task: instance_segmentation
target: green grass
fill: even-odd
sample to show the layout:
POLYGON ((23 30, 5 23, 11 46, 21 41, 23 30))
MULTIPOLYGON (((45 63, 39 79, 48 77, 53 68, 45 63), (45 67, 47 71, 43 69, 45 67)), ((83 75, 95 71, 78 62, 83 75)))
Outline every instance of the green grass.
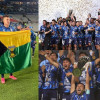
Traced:
MULTIPOLYGON (((0 82, 0 100, 38 100, 38 43, 37 43, 35 51, 35 54, 33 58, 32 59, 32 66, 28 68, 22 70, 14 73, 14 77, 15 75, 18 79, 19 80, 14 80, 16 81, 9 79, 9 74, 5 74, 6 84, 1 84, 0 82)), ((37 39, 38 41, 38 38, 37 39)))

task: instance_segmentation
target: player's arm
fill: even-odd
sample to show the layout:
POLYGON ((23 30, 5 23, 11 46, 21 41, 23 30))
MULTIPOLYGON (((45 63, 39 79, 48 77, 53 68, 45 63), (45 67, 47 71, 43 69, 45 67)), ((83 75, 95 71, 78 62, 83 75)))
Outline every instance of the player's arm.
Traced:
POLYGON ((51 59, 46 53, 45 55, 46 59, 53 65, 58 68, 59 66, 59 64, 51 59))
POLYGON ((59 50, 59 55, 60 57, 63 56, 64 52, 64 50, 59 50))
POLYGON ((44 64, 41 68, 43 74, 42 75, 44 78, 45 76, 45 67, 44 64))
POLYGON ((75 56, 73 54, 71 50, 68 50, 68 55, 67 56, 71 61, 72 64, 74 64, 75 60, 75 56))
POLYGON ((42 56, 43 54, 47 60, 53 65, 58 68, 59 66, 59 64, 51 59, 46 53, 47 52, 41 51, 40 51, 42 56))
POLYGON ((95 65, 99 63, 100 62, 100 58, 97 58, 95 61, 95 65))
POLYGON ((45 34, 47 34, 51 32, 52 30, 51 28, 50 30, 45 32, 45 34))
POLYGON ((85 90, 90 90, 89 81, 90 81, 89 72, 87 68, 86 77, 86 81, 85 90))
POLYGON ((95 31, 95 28, 91 27, 91 28, 87 30, 89 31, 95 31))
POLYGON ((73 93, 75 90, 75 79, 74 75, 72 75, 71 84, 71 88, 70 93, 73 93))

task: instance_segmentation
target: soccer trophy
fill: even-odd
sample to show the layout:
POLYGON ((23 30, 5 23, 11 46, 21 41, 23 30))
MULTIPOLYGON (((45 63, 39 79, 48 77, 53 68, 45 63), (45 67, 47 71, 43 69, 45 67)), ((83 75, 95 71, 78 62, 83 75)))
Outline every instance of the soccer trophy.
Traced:
POLYGON ((11 52, 10 57, 12 58, 16 56, 14 53, 14 49, 17 47, 14 46, 9 46, 8 48, 10 51, 11 52))
POLYGON ((78 68, 74 68, 73 73, 74 76, 79 77, 81 76, 83 70, 87 70, 88 66, 90 66, 91 63, 89 61, 89 57, 85 56, 84 56, 80 58, 79 59, 78 63, 75 63, 77 67, 78 68))

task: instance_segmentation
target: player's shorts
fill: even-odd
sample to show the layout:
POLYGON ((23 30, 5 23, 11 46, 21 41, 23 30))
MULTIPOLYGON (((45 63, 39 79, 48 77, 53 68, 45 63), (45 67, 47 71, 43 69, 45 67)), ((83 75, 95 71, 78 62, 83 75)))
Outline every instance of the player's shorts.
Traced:
POLYGON ((43 100, 58 100, 57 97, 57 90, 55 89, 44 89, 43 92, 43 100))
POLYGON ((88 36, 90 37, 85 37, 85 45, 88 45, 88 43, 92 43, 92 36, 88 36))
POLYGON ((51 38, 50 43, 50 45, 57 44, 58 44, 58 38, 56 36, 55 38, 51 38))
POLYGON ((78 38, 78 44, 81 45, 82 45, 82 38, 78 38))
POLYGON ((77 45, 77 38, 72 38, 72 43, 75 45, 77 45))
POLYGON ((62 39, 62 44, 63 46, 67 45, 68 47, 69 43, 69 38, 65 39, 62 39))
POLYGON ((95 45, 100 45, 100 37, 95 37, 95 45))

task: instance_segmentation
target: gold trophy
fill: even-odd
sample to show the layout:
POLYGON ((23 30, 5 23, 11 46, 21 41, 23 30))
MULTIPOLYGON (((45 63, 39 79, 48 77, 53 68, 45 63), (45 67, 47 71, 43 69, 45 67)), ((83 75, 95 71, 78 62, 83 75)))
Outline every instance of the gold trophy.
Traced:
POLYGON ((9 46, 8 48, 10 51, 11 52, 10 57, 12 58, 16 56, 14 53, 14 49, 17 47, 14 46, 9 46))

